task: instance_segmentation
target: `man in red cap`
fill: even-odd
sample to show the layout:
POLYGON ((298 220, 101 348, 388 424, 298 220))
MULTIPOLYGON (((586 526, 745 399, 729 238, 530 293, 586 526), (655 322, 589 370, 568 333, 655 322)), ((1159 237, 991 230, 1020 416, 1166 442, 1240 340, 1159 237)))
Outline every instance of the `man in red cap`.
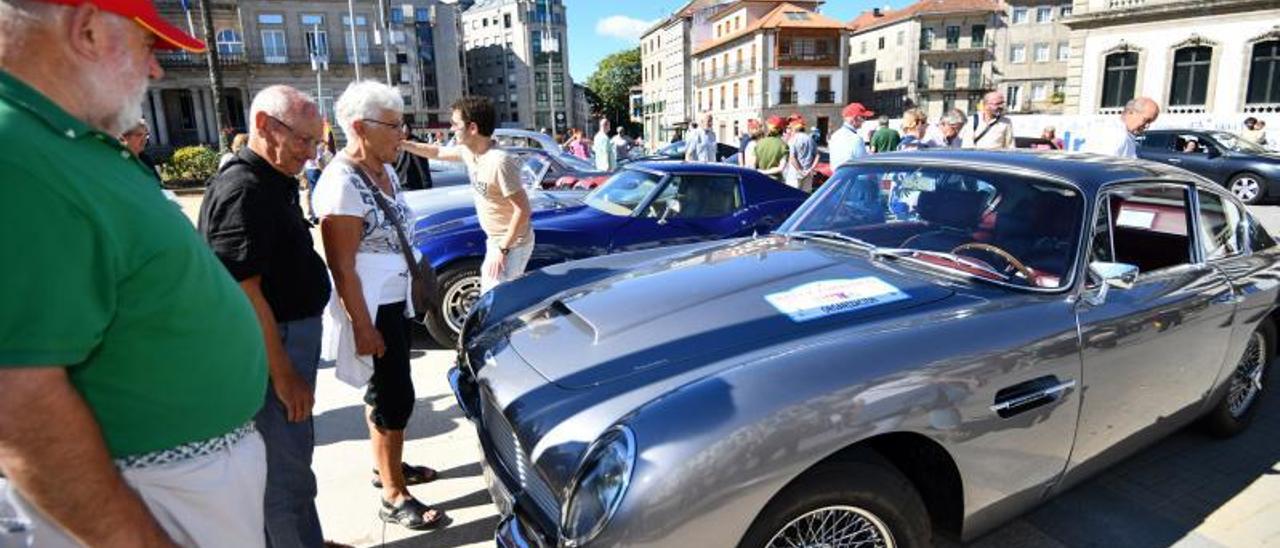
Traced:
POLYGON ((863 157, 867 155, 865 140, 858 132, 866 118, 873 116, 874 112, 855 102, 846 105, 842 111, 844 122, 841 128, 832 134, 828 141, 830 164, 833 169, 855 158, 863 157))
POLYGON ((0 387, 0 471, 8 478, 4 496, 22 519, 17 546, 263 546, 264 445, 252 422, 266 391, 266 362, 263 338, 250 303, 183 214, 165 198, 146 165, 114 138, 138 122, 149 82, 163 75, 153 51, 178 48, 199 52, 204 46, 160 18, 150 0, 0 0, 0 140, 7 147, 0 161, 0 215, 6 226, 0 237, 0 387))
POLYGON ((782 174, 789 152, 787 145, 781 136, 787 121, 777 115, 769 117, 766 121, 767 136, 759 141, 755 147, 756 167, 761 173, 782 182, 782 174))
POLYGON ((812 192, 813 173, 817 165, 818 158, 816 144, 810 134, 806 132, 806 122, 802 115, 794 114, 788 120, 789 131, 788 144, 789 152, 783 174, 785 183, 791 186, 807 192, 812 192))

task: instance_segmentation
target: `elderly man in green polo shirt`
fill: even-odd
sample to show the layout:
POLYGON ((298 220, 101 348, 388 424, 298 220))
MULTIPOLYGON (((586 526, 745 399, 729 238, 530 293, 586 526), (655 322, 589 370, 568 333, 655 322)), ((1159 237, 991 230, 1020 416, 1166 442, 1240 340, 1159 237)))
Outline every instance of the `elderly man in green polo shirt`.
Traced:
POLYGON ((250 421, 263 402, 266 386, 266 361, 262 335, 249 301, 180 210, 164 197, 147 168, 114 137, 137 122, 149 81, 163 75, 153 50, 181 48, 201 52, 203 45, 162 20, 150 0, 0 0, 0 141, 6 145, 0 160, 0 265, 0 420, 0 469, 9 482, 4 496, 23 518, 23 546, 263 546, 264 448, 250 421))

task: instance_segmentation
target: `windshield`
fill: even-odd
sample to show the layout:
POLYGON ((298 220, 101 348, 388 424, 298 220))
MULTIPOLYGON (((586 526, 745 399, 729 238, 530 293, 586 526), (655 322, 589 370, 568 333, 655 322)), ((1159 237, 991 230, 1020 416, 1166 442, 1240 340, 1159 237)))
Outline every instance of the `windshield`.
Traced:
POLYGON ((1238 152, 1255 153, 1265 153, 1269 151, 1234 134, 1227 132, 1214 132, 1210 134, 1218 143, 1227 148, 1238 152))
POLYGON ((672 156, 683 155, 685 151, 685 141, 676 141, 658 150, 658 153, 665 156, 672 156))
POLYGON ((662 175, 631 169, 623 169, 609 178, 598 188, 584 198, 584 203, 593 208, 613 215, 630 216, 660 184, 662 175))
POLYGON ((520 176, 522 185, 527 189, 540 187, 548 164, 548 160, 536 154, 530 154, 525 157, 520 170, 520 176))
POLYGON ((558 159, 570 169, 574 171, 583 172, 595 172, 599 171, 594 164, 578 157, 568 154, 558 154, 558 159))
POLYGON ((841 169, 780 228, 791 236, 827 241, 837 245, 865 248, 876 258, 890 260, 905 258, 925 268, 1026 287, 1063 288, 1069 281, 1080 233, 1082 198, 1075 189, 1050 181, 1004 174, 948 168, 920 168, 909 166, 863 166, 841 169))

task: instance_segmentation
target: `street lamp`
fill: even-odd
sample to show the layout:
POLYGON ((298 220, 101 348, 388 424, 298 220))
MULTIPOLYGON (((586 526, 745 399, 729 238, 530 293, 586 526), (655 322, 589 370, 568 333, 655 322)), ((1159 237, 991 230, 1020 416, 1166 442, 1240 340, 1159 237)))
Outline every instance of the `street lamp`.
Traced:
POLYGON ((310 58, 311 68, 316 74, 316 99, 319 104, 319 108, 322 119, 328 120, 323 97, 322 84, 322 71, 329 71, 329 60, 327 39, 325 41, 323 53, 321 50, 319 28, 318 23, 314 28, 314 42, 311 47, 310 58))

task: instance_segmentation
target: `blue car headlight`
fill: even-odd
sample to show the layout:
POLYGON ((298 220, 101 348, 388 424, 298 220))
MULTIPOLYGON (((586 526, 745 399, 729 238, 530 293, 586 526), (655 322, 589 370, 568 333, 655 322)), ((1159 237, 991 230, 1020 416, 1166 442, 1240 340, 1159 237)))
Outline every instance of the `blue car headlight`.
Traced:
POLYGON ((601 436, 588 450, 576 477, 569 490, 569 496, 562 512, 562 537, 566 545, 571 547, 580 546, 590 541, 602 531, 619 506, 629 486, 635 462, 636 448, 634 434, 626 426, 615 426, 601 436))

